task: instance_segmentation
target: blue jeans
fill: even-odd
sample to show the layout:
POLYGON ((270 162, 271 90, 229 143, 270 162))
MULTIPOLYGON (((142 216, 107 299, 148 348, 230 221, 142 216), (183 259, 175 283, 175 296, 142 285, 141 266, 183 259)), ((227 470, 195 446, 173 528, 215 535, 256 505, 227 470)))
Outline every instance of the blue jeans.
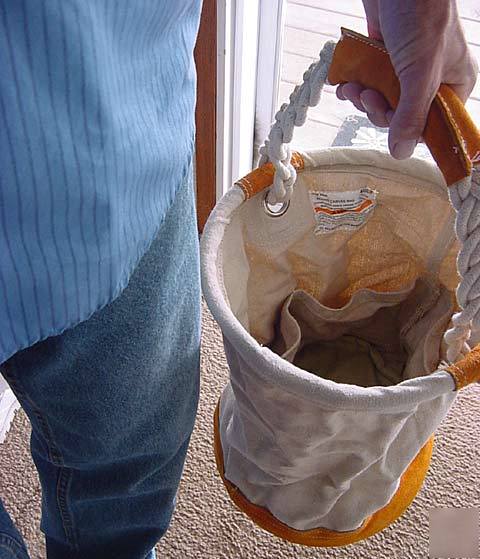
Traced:
MULTIPOLYGON (((127 287, 118 298, 85 321, 57 336, 52 337, 16 354, 0 366, 2 372, 18 398, 32 425, 31 452, 40 477, 43 495, 41 528, 45 535, 48 559, 153 559, 155 545, 165 532, 169 524, 197 407, 199 386, 200 304, 198 240, 192 184, 190 180, 178 192, 155 240, 136 268, 127 287)), ((29 559, 24 542, 0 502, 0 559, 29 559)))

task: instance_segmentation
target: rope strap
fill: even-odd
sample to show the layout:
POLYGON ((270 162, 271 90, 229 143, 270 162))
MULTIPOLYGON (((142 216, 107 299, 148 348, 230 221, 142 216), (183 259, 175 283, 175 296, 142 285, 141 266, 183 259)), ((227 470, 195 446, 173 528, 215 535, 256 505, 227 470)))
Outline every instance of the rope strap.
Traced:
POLYGON ((290 146, 293 136, 294 126, 301 126, 305 123, 308 108, 316 106, 319 101, 323 87, 326 82, 336 43, 330 40, 324 46, 320 53, 320 61, 311 64, 303 76, 303 83, 295 88, 290 97, 290 102, 283 104, 275 116, 275 120, 265 144, 259 150, 261 156, 259 164, 261 166, 268 161, 272 162, 275 168, 275 175, 269 195, 269 202, 274 204, 286 201, 290 199, 296 178, 296 171, 291 163, 292 151, 290 146))
POLYGON ((449 190, 450 200, 456 211, 455 231, 460 244, 460 248, 457 259, 457 268, 461 279, 456 294, 460 311, 453 315, 450 328, 445 332, 444 339, 447 345, 447 360, 451 363, 455 362, 459 357, 466 354, 470 349, 467 343, 470 337, 471 331, 477 331, 480 327, 480 173, 479 169, 474 169, 472 175, 453 185, 449 190))

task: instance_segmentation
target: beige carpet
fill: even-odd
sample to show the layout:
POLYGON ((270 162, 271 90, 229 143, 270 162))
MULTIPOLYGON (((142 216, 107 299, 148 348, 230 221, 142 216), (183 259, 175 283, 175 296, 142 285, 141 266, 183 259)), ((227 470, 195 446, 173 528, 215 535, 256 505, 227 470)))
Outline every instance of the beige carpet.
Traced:
MULTIPOLYGON (((216 402, 228 375, 222 349, 221 337, 209 314, 205 312, 202 371, 203 375, 202 395, 197 423, 178 500, 178 506, 170 531, 158 548, 159 559, 279 559, 336 558, 415 559, 428 557, 428 509, 434 507, 467 507, 478 506, 480 502, 480 386, 472 387, 462 392, 450 414, 437 434, 435 449, 430 473, 424 487, 414 503, 403 517, 387 530, 365 542, 344 548, 326 550, 305 548, 283 542, 261 531, 231 505, 215 471, 212 449, 212 416, 216 402)), ((38 528, 40 493, 39 485, 28 451, 29 428, 24 414, 19 412, 5 444, 0 446, 0 493, 29 545, 32 559, 44 558, 42 538, 38 528)))

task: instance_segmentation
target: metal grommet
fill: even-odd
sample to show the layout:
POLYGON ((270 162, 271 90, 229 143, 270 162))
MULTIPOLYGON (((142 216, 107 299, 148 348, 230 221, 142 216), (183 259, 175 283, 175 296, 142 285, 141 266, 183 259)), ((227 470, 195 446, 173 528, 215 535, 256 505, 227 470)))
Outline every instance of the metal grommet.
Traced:
POLYGON ((290 200, 285 201, 273 204, 269 203, 268 199, 269 191, 267 191, 264 196, 263 201, 264 209, 267 214, 271 217, 280 217, 284 215, 287 211, 290 205, 290 200))

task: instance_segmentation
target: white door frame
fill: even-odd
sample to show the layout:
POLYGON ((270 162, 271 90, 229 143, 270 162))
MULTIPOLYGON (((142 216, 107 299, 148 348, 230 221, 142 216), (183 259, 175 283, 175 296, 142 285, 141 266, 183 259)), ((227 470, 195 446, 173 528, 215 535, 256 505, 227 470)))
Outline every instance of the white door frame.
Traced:
POLYGON ((216 115, 216 199, 220 199, 232 183, 231 172, 231 132, 232 124, 231 120, 232 106, 231 99, 233 58, 232 54, 234 45, 233 40, 233 21, 234 11, 231 0, 217 0, 217 92, 216 115))
POLYGON ((217 76, 217 198, 221 197, 235 180, 249 172, 256 162, 256 139, 262 142, 267 134, 275 111, 280 70, 280 59, 285 0, 217 0, 218 27, 217 76))
POLYGON ((286 0, 261 0, 257 65, 254 149, 254 163, 258 161, 258 149, 267 137, 276 112, 278 108, 277 104, 281 70, 285 19, 286 13, 286 0))

